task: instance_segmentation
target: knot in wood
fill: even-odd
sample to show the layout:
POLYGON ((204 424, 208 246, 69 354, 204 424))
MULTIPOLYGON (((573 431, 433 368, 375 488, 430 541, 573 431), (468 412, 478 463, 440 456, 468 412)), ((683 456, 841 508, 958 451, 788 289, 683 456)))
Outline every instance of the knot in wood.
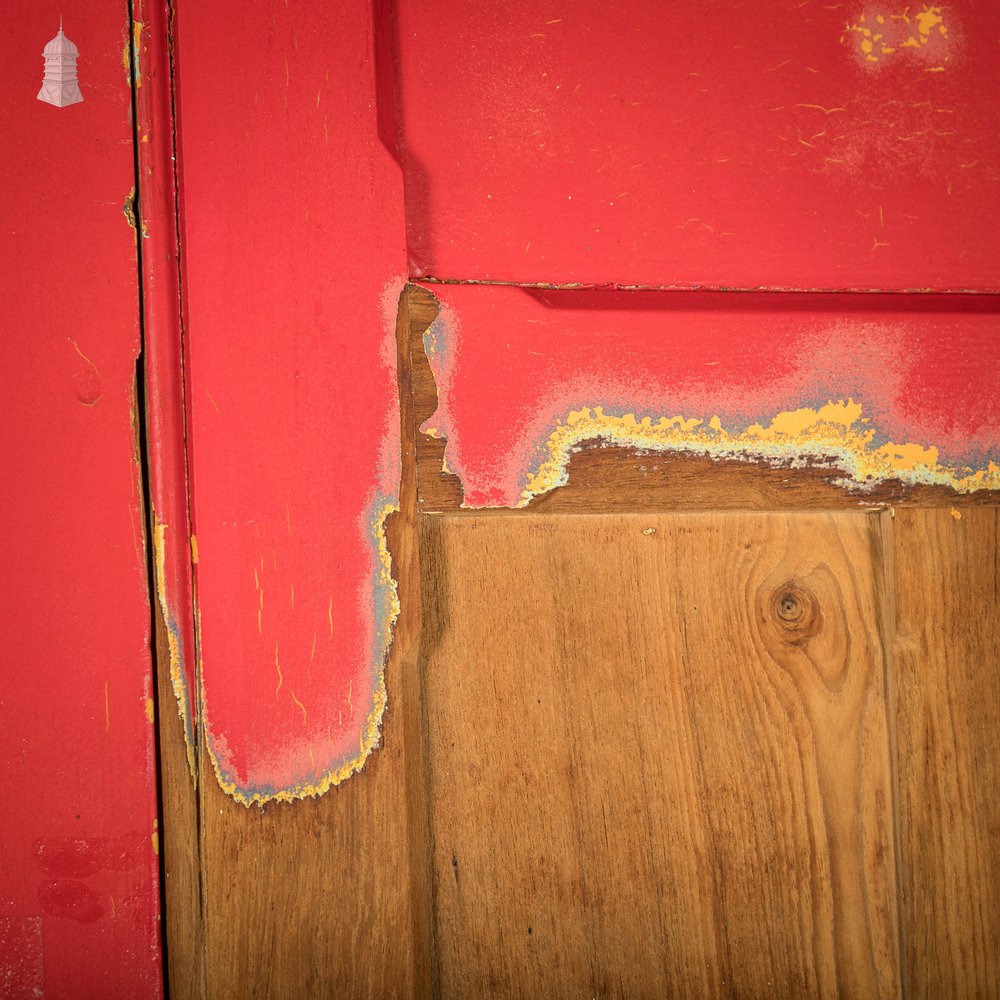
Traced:
POLYGON ((785 635, 786 642, 798 642, 816 635, 820 629, 822 621, 818 602, 812 591, 795 581, 789 581, 775 589, 772 598, 772 608, 774 620, 785 635))

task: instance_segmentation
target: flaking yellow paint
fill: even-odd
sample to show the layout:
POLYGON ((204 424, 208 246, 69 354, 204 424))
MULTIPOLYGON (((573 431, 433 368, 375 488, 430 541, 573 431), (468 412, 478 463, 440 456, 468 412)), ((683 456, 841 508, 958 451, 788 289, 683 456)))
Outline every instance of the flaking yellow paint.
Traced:
POLYGON ((155 561, 155 576, 157 596, 168 644, 170 662, 169 673, 173 690, 176 697, 185 735, 186 752, 189 768, 193 778, 197 781, 197 774, 193 744, 187 737, 190 727, 188 716, 186 692, 179 643, 175 631, 170 627, 171 617, 166 593, 165 552, 165 540, 167 525, 161 521, 153 511, 153 541, 155 561))
POLYGON ((948 27, 944 19, 943 6, 927 6, 910 18, 908 6, 901 14, 891 15, 892 24, 887 24, 883 15, 876 15, 877 24, 886 26, 881 31, 866 25, 866 14, 861 14, 856 23, 850 23, 846 26, 847 36, 855 38, 864 61, 870 63, 878 63, 881 58, 893 54, 899 49, 921 49, 934 39, 945 40, 948 35, 948 27))
POLYGON ((874 445, 875 430, 867 424, 861 405, 852 399, 829 401, 817 409, 806 407, 778 413, 765 425, 756 422, 741 430, 727 431, 717 415, 705 420, 680 416, 654 418, 605 413, 601 406, 570 411, 554 428, 544 445, 544 459, 527 477, 518 507, 525 507, 535 497, 567 482, 567 467, 572 450, 587 441, 659 451, 690 451, 724 459, 759 460, 792 464, 818 460, 831 461, 845 473, 845 480, 861 486, 892 478, 911 484, 943 485, 962 493, 985 489, 1000 489, 1000 467, 992 462, 980 470, 950 468, 939 465, 937 448, 911 443, 874 445))

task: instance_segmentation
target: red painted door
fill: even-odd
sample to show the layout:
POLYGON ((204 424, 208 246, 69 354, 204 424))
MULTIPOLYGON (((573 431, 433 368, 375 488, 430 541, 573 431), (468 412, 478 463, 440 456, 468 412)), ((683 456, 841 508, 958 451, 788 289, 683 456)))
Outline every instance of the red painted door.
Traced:
POLYGON ((138 446, 137 358, 140 350, 131 101, 128 4, 113 0, 63 6, 65 32, 60 34, 59 6, 14 0, 5 6, 0 55, 0 127, 5 151, 0 172, 0 299, 3 315, 4 407, 0 430, 2 553, 0 616, 4 635, 0 703, 0 995, 6 998, 155 998, 161 991, 154 723, 143 494, 138 446))

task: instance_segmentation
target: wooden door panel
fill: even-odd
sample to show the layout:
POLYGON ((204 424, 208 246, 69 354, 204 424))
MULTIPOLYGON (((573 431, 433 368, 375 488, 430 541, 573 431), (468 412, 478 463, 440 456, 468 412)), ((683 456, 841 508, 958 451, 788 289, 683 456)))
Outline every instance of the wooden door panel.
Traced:
POLYGON ((435 940, 442 996, 749 995, 765 989, 782 996, 894 996, 900 991, 889 747, 885 700, 880 514, 722 514, 426 518, 421 532, 424 615, 423 674, 433 839, 435 940))
POLYGON ((164 726, 164 739, 187 737, 200 782, 179 849, 194 852, 201 925, 187 937, 206 969, 184 987, 206 996, 902 995, 909 989, 989 989, 996 926, 974 915, 994 902, 989 724, 997 715, 984 675, 963 676, 958 659, 991 662, 989 570, 968 560, 996 553, 995 522, 937 511, 921 522, 871 508, 905 490, 907 502, 995 503, 997 443, 996 296, 831 294, 839 289, 997 290, 991 203, 998 153, 988 102, 990 13, 927 10, 921 59, 908 51, 875 70, 863 63, 860 27, 837 39, 842 13, 799 8, 747 23, 735 7, 661 24, 654 9, 606 15, 601 32, 571 13, 544 18, 530 3, 427 17, 436 5, 258 1, 225 24, 241 77, 217 47, 222 4, 182 5, 169 29, 176 79, 177 213, 165 197, 160 213, 181 226, 186 425, 172 434, 191 471, 191 505, 157 524, 167 564, 159 594, 165 618, 202 615, 178 666, 200 729, 164 726), (399 373, 403 466, 399 500, 392 321, 409 251, 409 279, 435 277, 442 310, 424 340, 435 382, 403 346, 399 373), (627 481, 604 452, 598 516, 556 516, 572 453, 593 440, 615 443, 639 468, 627 481), (803 294, 482 287, 493 279, 813 290, 803 294), (641 447, 686 469, 685 513, 638 514, 676 501, 652 489, 641 447), (547 505, 548 515, 419 517, 418 510, 456 510, 468 507, 547 505), (541 94, 539 54, 550 77, 586 65, 593 87, 541 94), (609 149, 607 170, 575 154, 592 133, 609 149), (702 112, 649 129, 678 98, 702 112), (395 604, 389 554, 403 604, 384 675, 395 604), (814 151, 848 140, 850 164, 814 151), (800 133, 817 114, 844 129, 800 133), (785 36, 766 27, 800 28, 787 65, 785 36), (657 47, 684 25, 668 65, 657 47), (748 514, 745 498, 763 507, 814 509, 748 514), (789 103, 763 104, 773 80, 789 103), (706 25, 726 50, 706 51, 706 25), (622 97, 641 82, 649 100, 622 97))
POLYGON ((899 789, 901 898, 905 974, 910 997, 1000 996, 1000 734, 1000 611, 998 509, 978 510, 897 510, 895 518, 895 670, 899 789))

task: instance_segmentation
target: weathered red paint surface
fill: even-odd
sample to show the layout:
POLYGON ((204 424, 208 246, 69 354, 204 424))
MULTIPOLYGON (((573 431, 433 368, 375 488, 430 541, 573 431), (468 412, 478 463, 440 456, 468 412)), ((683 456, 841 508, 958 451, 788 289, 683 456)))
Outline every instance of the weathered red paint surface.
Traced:
POLYGON ((629 430, 617 417, 682 418, 697 425, 660 433, 664 446, 721 454, 728 446, 734 453, 790 461, 808 454, 824 456, 852 472, 852 463, 869 456, 887 475, 951 485, 979 470, 987 475, 963 488, 1000 484, 995 463, 1000 462, 1000 300, 991 296, 927 296, 520 289, 505 286, 433 285, 443 309, 425 339, 440 394, 439 408, 426 427, 447 438, 445 462, 463 481, 467 506, 517 506, 533 476, 549 459, 549 439, 574 411, 600 406, 608 419, 605 438, 655 448, 656 431, 629 430), (775 415, 852 399, 861 412, 848 426, 838 418, 809 437, 810 413, 778 422, 788 433, 767 434, 775 415), (715 433, 708 424, 716 416, 729 437, 759 422, 759 440, 735 442, 715 433), (870 433, 864 445, 854 435, 870 433))
POLYGON ((0 300, 3 304, 4 414, 0 429, 4 484, 0 494, 3 546, 0 610, 4 633, 0 714, 0 770, 4 779, 0 815, 0 993, 5 996, 153 998, 161 994, 157 884, 155 771, 143 511, 133 425, 135 362, 139 345, 135 236, 122 211, 134 183, 130 90, 122 53, 129 34, 126 3, 100 0, 64 9, 66 34, 78 47, 82 103, 60 108, 36 100, 42 76, 42 47, 57 33, 59 9, 27 0, 6 3, 0 51, 3 223, 0 232, 0 300))
MULTIPOLYGON (((604 6, 398 4, 294 5, 257 0, 234 16, 219 2, 178 7, 176 50, 188 437, 201 635, 194 686, 222 786, 245 802, 318 793, 359 767, 376 739, 384 697, 380 668, 395 606, 379 519, 393 504, 399 470, 391 319, 405 267, 401 180, 392 155, 399 101, 411 275, 519 282, 941 290, 997 288, 997 129, 989 94, 997 14, 976 7, 875 10, 813 3, 699 7, 665 13, 659 4, 604 6)), ((628 437, 629 415, 639 418, 633 444, 650 444, 641 417, 672 419, 668 446, 791 460, 821 453, 842 463, 857 485, 884 473, 975 489, 991 484, 996 450, 995 314, 992 300, 812 297, 717 297, 436 286, 446 310, 431 334, 442 405, 433 422, 449 439, 447 459, 464 480, 469 505, 512 504, 559 481, 558 452, 584 424, 628 437), (571 411, 596 407, 601 414, 567 425, 571 411)), ((161 526, 165 569, 186 559, 185 513, 178 509, 161 526)), ((185 586, 182 567, 160 596, 185 586)))
POLYGON ((400 96, 412 275, 525 282, 804 289, 999 289, 1000 285, 1000 122, 998 118, 1000 7, 965 0, 945 6, 793 0, 783 3, 609 3, 514 0, 508 3, 399 0, 400 96))
POLYGON ((191 694, 195 691, 194 614, 186 446, 185 396, 178 255, 177 210, 174 187, 174 130, 169 48, 170 12, 165 0, 133 0, 133 40, 137 57, 136 119, 138 139, 138 226, 142 241, 142 276, 149 489, 154 519, 153 536, 158 610, 167 631, 170 660, 159 667, 170 672, 192 764, 194 760, 196 713, 191 694))
POLYGON ((396 602, 380 540, 380 517, 395 504, 399 467, 394 331, 397 298, 406 276, 400 171, 379 138, 372 6, 358 0, 346 4, 255 2, 240 7, 215 2, 177 4, 178 123, 191 482, 201 640, 202 721, 222 786, 244 801, 314 794, 360 767, 376 739, 384 698, 381 665, 396 602))

